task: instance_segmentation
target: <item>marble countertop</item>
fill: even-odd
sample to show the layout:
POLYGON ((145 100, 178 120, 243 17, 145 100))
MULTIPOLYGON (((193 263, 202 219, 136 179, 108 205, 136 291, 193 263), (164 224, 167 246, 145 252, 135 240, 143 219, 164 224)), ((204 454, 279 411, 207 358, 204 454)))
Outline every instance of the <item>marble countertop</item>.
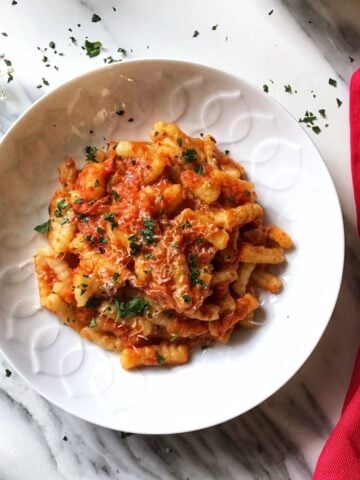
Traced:
POLYGON ((269 85, 269 92, 298 119, 307 111, 327 110, 320 134, 310 133, 328 167, 338 191, 344 215, 347 248, 343 283, 335 311, 324 336, 302 368, 283 388, 262 404, 230 422, 198 432, 177 435, 155 436, 130 435, 91 425, 68 414, 44 400, 19 377, 4 360, 0 358, 0 480, 17 480, 29 478, 53 480, 91 479, 216 479, 301 480, 310 479, 318 456, 340 413, 360 336, 357 294, 360 283, 360 251, 356 233, 349 158, 348 103, 348 83, 351 74, 360 63, 360 22, 355 14, 358 9, 357 0, 343 0, 340 7, 336 0, 239 0, 207 0, 167 2, 153 2, 141 0, 0 0, 0 52, 12 63, 13 73, 0 77, 0 93, 8 95, 6 101, 0 102, 0 135, 4 133, 25 110, 46 92, 78 74, 104 64, 104 59, 167 58, 186 59, 223 69, 240 76, 259 86, 269 85), (87 35, 90 41, 100 40, 104 46, 103 54, 90 59, 81 48, 87 35), (285 92, 284 85, 291 85, 294 93, 285 92), (328 83, 330 77, 337 81, 336 88, 328 83), (96 22, 91 21, 94 13, 102 18, 96 22))

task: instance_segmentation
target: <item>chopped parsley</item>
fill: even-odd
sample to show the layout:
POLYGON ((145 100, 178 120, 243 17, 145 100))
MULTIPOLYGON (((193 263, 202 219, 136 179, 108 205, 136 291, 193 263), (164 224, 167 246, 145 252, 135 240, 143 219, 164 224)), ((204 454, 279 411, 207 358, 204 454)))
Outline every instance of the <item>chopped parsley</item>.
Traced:
POLYGON ((163 364, 165 362, 165 358, 162 355, 157 352, 156 355, 156 359, 158 364, 163 364))
POLYGON ((91 161, 97 163, 96 157, 97 147, 87 146, 83 148, 86 155, 86 161, 91 161))
POLYGON ((155 225, 154 221, 150 218, 146 218, 145 220, 144 218, 144 226, 145 228, 140 232, 144 242, 148 244, 153 244, 157 242, 154 238, 155 233, 154 231, 155 225))
POLYGON ((7 81, 7 83, 9 83, 14 80, 14 78, 12 74, 10 73, 8 73, 7 76, 8 76, 7 81))
POLYGON ((170 342, 173 342, 177 340, 179 336, 179 334, 177 333, 171 333, 170 336, 170 342))
POLYGON ((194 169, 195 173, 196 173, 200 176, 204 176, 204 166, 202 163, 201 165, 194 169))
POLYGON ((118 226, 118 223, 116 219, 115 218, 116 214, 114 213, 105 213, 103 216, 105 220, 109 222, 111 225, 112 230, 118 226))
POLYGON ((195 38, 199 35, 199 31, 195 30, 193 34, 193 38, 195 38))
POLYGON ((111 193, 112 196, 115 201, 119 199, 119 194, 114 190, 112 190, 111 193))
POLYGON ((319 114, 324 118, 326 118, 326 113, 325 109, 319 109, 319 114))
POLYGON ((4 60, 5 64, 9 67, 12 66, 12 62, 9 60, 5 58, 4 60))
POLYGON ((136 242, 137 238, 137 235, 134 234, 130 236, 129 235, 128 239, 130 242, 129 247, 130 245, 130 254, 133 256, 135 256, 141 252, 142 246, 141 244, 136 242))
POLYGON ((62 225, 69 223, 70 221, 69 219, 65 217, 66 218, 62 218, 60 222, 61 226, 62 225))
POLYGON ((42 224, 40 224, 35 227, 34 228, 35 231, 42 234, 49 232, 51 230, 51 226, 50 219, 42 224))
POLYGON ((206 289, 208 288, 208 286, 200 277, 201 272, 200 271, 198 267, 198 263, 197 256, 193 254, 191 255, 190 255, 188 260, 189 274, 190 284, 193 288, 197 285, 199 285, 206 289))
POLYGON ((182 296, 183 301, 187 303, 191 302, 191 296, 186 294, 182 296))
POLYGON ((6 367, 5 371, 5 375, 7 378, 11 376, 12 374, 12 372, 8 369, 6 367))
POLYGON ((73 36, 71 36, 69 37, 73 44, 76 45, 77 43, 77 41, 75 37, 73 36))
POLYGON ((183 143, 183 140, 181 138, 177 138, 177 140, 176 140, 178 145, 181 147, 183 143))
POLYGON ((56 45, 54 41, 50 41, 49 43, 49 47, 53 49, 57 48, 56 47, 56 45))
POLYGON ((188 228, 190 228, 192 225, 189 220, 186 220, 182 225, 181 223, 180 227, 182 230, 188 228))
POLYGON ((105 233, 105 229, 99 226, 96 228, 97 233, 101 234, 105 233))
POLYGON ((120 116, 124 115, 125 111, 123 110, 117 110, 115 113, 119 116, 120 116))
POLYGON ((314 121, 318 120, 317 119, 317 118, 312 112, 306 111, 304 117, 300 119, 299 120, 300 123, 304 123, 312 125, 314 125, 314 121))
POLYGON ((197 160, 197 153, 195 149, 189 148, 182 152, 182 158, 184 158, 186 162, 191 163, 197 160))
POLYGON ((90 329, 91 328, 95 328, 97 325, 96 318, 94 318, 96 317, 92 318, 89 324, 90 329))
POLYGON ((329 84, 330 85, 336 88, 337 86, 337 81, 335 79, 329 78, 328 82, 329 84))
POLYGON ((92 16, 92 17, 91 21, 95 23, 101 21, 101 17, 95 13, 92 16))
POLYGON ((86 223, 89 222, 90 218, 85 214, 83 213, 81 213, 77 215, 77 219, 82 222, 86 223))
POLYGON ((87 301, 86 302, 85 307, 88 308, 98 308, 101 303, 101 298, 93 297, 89 297, 87 301))
POLYGON ((156 257, 151 253, 146 253, 145 256, 146 259, 155 259, 156 257))
POLYGON ((113 275, 112 282, 113 280, 113 284, 116 284, 120 276, 121 275, 117 272, 116 271, 113 275))
POLYGON ((117 314, 116 315, 116 322, 121 318, 132 317, 145 314, 150 307, 150 302, 142 297, 135 297, 125 302, 121 302, 117 299, 115 299, 115 306, 117 314))
POLYGON ((100 182, 97 178, 94 183, 94 186, 95 188, 99 186, 100 184, 100 182))
POLYGON ((291 85, 287 84, 289 85, 284 85, 285 92, 288 93, 292 94, 293 93, 291 85))
POLYGON ((312 129, 315 134, 319 134, 321 131, 320 127, 318 126, 313 126, 312 129))
POLYGON ((264 84, 263 86, 263 90, 266 94, 267 93, 269 92, 269 88, 268 85, 264 84))
POLYGON ((44 85, 49 86, 49 82, 43 77, 42 76, 42 81, 44 85))
POLYGON ((270 10, 268 13, 269 16, 272 15, 274 10, 270 10))
POLYGON ((88 235, 84 238, 90 243, 95 243, 96 239, 95 237, 91 235, 88 235))
POLYGON ((121 47, 120 46, 117 50, 118 53, 121 53, 125 58, 127 55, 127 50, 121 47))
POLYGON ((337 97, 336 100, 338 108, 340 108, 343 102, 339 99, 337 97))
POLYGON ((65 199, 63 199, 57 202, 57 207, 54 211, 54 216, 57 217, 61 217, 63 213, 63 209, 64 211, 66 209, 68 205, 65 199))
POLYGON ((1 34, 5 37, 7 37, 9 35, 5 32, 1 32, 1 34))
POLYGON ((84 48, 86 51, 86 55, 90 57, 90 58, 98 56, 100 54, 102 45, 102 42, 98 41, 92 42, 86 39, 84 44, 84 48))
POLYGON ((217 29, 218 25, 217 23, 216 25, 214 25, 212 26, 212 30, 215 31, 217 29))
POLYGON ((99 243, 104 244, 108 243, 109 239, 107 238, 109 237, 103 236, 99 238, 99 243))
POLYGON ((106 57, 103 59, 104 63, 110 64, 118 62, 120 62, 123 60, 121 59, 116 59, 110 55, 107 57, 106 57))

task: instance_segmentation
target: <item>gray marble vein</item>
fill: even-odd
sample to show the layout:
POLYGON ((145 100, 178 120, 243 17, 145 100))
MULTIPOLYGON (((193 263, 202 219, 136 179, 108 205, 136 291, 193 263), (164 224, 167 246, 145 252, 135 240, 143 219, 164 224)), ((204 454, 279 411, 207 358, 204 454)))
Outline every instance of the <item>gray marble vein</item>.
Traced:
POLYGON ((333 66, 339 77, 348 82, 351 75, 355 68, 360 66, 360 27, 359 2, 356 0, 346 0, 340 2, 336 0, 320 0, 316 1, 308 0, 281 0, 281 3, 287 7, 292 17, 296 19, 300 26, 318 47, 322 52, 327 61, 333 66))

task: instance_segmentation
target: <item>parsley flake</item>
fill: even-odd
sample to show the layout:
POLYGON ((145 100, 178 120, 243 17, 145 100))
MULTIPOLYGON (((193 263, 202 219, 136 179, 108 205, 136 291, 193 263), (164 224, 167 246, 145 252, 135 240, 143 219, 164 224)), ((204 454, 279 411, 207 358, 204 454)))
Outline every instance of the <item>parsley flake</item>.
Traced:
POLYGON ((130 249, 130 254, 133 256, 135 256, 141 252, 142 246, 141 244, 136 242, 137 238, 137 235, 134 234, 134 235, 129 236, 128 239, 130 241, 129 245, 130 249))
POLYGON ((87 146, 83 148, 86 155, 86 161, 91 161, 97 163, 96 157, 97 147, 87 146))
POLYGON ((288 93, 292 94, 293 93, 291 85, 287 84, 289 85, 284 85, 285 92, 288 93))
POLYGON ((95 13, 92 16, 92 17, 91 21, 95 23, 101 21, 101 17, 95 13))
POLYGON ((195 173, 196 173, 200 176, 204 176, 204 166, 202 163, 201 165, 194 169, 195 173))
POLYGON ((324 118, 326 118, 326 113, 325 109, 319 109, 319 114, 324 118))
POLYGON ((111 193, 112 196, 115 201, 118 200, 120 196, 119 195, 115 190, 112 190, 111 193))
POLYGON ((313 126, 312 129, 315 134, 319 134, 321 131, 320 127, 318 126, 313 126))
POLYGON ((86 39, 84 44, 84 48, 86 51, 86 55, 90 57, 90 58, 98 56, 100 54, 102 46, 102 42, 98 41, 92 42, 86 39))
POLYGON ((103 216, 105 220, 109 222, 111 225, 112 230, 118 226, 118 223, 116 219, 115 218, 116 214, 114 213, 105 213, 103 216))
POLYGON ((268 85, 264 84, 263 86, 263 90, 266 94, 267 93, 269 92, 269 88, 268 85))
POLYGON ((176 140, 178 145, 181 147, 183 143, 182 139, 181 138, 177 138, 177 140, 176 140))
POLYGON ((54 41, 50 41, 49 43, 49 47, 53 49, 57 48, 56 47, 56 45, 54 41))
POLYGON ((212 26, 212 30, 215 31, 217 29, 218 25, 217 23, 216 25, 214 25, 212 26))
POLYGON ((144 221, 144 226, 145 228, 140 232, 144 242, 150 245, 156 243, 156 241, 154 238, 155 233, 154 231, 155 225, 154 221, 150 218, 145 218, 144 221))
POLYGON ((190 255, 188 260, 189 274, 190 284, 193 288, 194 286, 199 285, 206 289, 208 288, 208 286, 200 277, 201 272, 200 271, 198 267, 198 263, 197 256, 195 255, 190 255))
POLYGON ((5 371, 5 375, 7 378, 11 376, 12 374, 12 372, 8 369, 6 367, 5 371))
POLYGON ((186 162, 190 163, 196 161, 197 157, 197 153, 195 149, 189 148, 182 152, 182 158, 184 158, 186 162))
POLYGON ((189 303, 191 302, 191 296, 186 294, 182 296, 182 298, 184 302, 189 303))
POLYGON ((335 79, 329 78, 328 83, 335 88, 337 87, 337 81, 335 79))
POLYGON ((199 34, 199 31, 195 30, 192 36, 194 37, 192 38, 196 38, 199 34))
POLYGON ((116 284, 120 276, 121 275, 117 272, 114 272, 112 280, 114 285, 115 284, 116 284))
POLYGON ((165 362, 165 358, 161 355, 162 354, 156 353, 156 357, 157 363, 161 365, 162 364, 165 362))
POLYGON ((337 97, 336 100, 338 108, 340 108, 343 102, 339 99, 337 97))
POLYGON ((57 217, 57 218, 62 216, 63 212, 67 207, 68 205, 65 199, 61 199, 63 200, 58 201, 56 207, 57 207, 54 211, 54 216, 57 217))
POLYGON ((314 125, 314 121, 318 120, 317 119, 317 118, 312 112, 306 111, 304 117, 301 119, 299 119, 299 123, 304 123, 312 125, 314 125))
POLYGON ((34 228, 35 231, 42 234, 49 232, 51 230, 51 226, 50 219, 42 224, 40 224, 35 227, 34 228))
POLYGON ((91 328, 95 328, 97 325, 96 318, 94 318, 96 317, 92 318, 89 324, 90 329, 91 328))
POLYGON ((145 314, 150 307, 150 302, 142 297, 135 297, 125 302, 120 302, 116 297, 115 302, 115 306, 117 314, 116 315, 116 322, 121 318, 127 318, 145 314))

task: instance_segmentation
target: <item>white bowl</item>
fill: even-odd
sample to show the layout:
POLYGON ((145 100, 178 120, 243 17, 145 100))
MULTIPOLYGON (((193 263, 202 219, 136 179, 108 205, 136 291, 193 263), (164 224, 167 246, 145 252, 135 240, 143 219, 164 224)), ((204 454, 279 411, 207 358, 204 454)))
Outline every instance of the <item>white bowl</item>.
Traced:
POLYGON ((277 390, 299 369, 319 340, 332 313, 341 283, 344 249, 342 217, 334 186, 319 153, 298 123, 275 100, 239 78, 201 65, 169 60, 139 60, 108 66, 83 75, 61 86, 38 101, 10 129, 0 144, 0 212, 2 220, 0 228, 0 301, 1 311, 0 348, 9 362, 39 393, 63 409, 91 422, 115 429, 141 433, 174 433, 204 428, 232 418, 255 406, 277 390), (231 150, 231 156, 245 165, 250 179, 256 183, 259 201, 265 208, 269 221, 276 223, 292 235, 296 247, 288 256, 288 263, 282 272, 284 289, 278 296, 262 296, 265 325, 250 331, 239 331, 228 346, 219 345, 193 354, 191 362, 185 366, 127 372, 120 367, 119 357, 85 341, 46 310, 40 309, 32 256, 43 240, 32 228, 47 219, 48 202, 57 185, 57 167, 67 157, 83 158, 82 150, 85 145, 103 146, 110 139, 145 139, 153 122, 160 120, 176 121, 188 134, 211 133, 216 137, 221 148, 231 150))

